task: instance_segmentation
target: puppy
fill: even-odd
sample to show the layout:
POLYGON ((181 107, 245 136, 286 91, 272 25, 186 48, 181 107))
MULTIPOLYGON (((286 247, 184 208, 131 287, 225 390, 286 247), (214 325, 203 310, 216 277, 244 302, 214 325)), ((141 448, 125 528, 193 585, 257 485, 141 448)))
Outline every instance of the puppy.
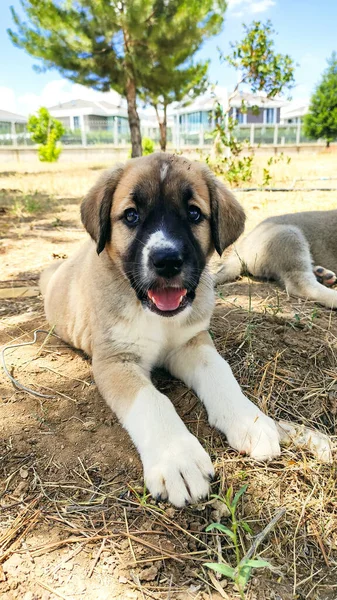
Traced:
POLYGON ((216 283, 222 283, 236 279, 242 272, 247 271, 252 275, 258 277, 278 280, 283 284, 289 294, 315 301, 329 308, 337 308, 337 291, 325 287, 335 284, 337 267, 337 210, 330 211, 320 211, 304 212, 273 217, 266 219, 236 244, 231 253, 225 260, 222 267, 215 276, 216 283))
POLYGON ((94 377, 100 392, 130 435, 141 456, 146 484, 154 498, 167 499, 178 507, 202 498, 208 493, 210 479, 214 472, 210 458, 199 442, 188 430, 177 414, 168 398, 157 390, 151 382, 151 371, 155 365, 164 367, 194 390, 206 407, 210 424, 225 434, 231 446, 258 459, 265 459, 280 454, 279 437, 275 423, 244 396, 228 365, 217 352, 208 333, 214 302, 213 281, 206 266, 215 248, 219 254, 237 239, 244 227, 244 212, 231 193, 215 178, 207 167, 180 157, 161 153, 133 160, 104 173, 83 201, 81 208, 82 221, 91 237, 73 257, 51 267, 41 275, 41 289, 45 297, 45 310, 48 321, 65 341, 91 356, 94 377))

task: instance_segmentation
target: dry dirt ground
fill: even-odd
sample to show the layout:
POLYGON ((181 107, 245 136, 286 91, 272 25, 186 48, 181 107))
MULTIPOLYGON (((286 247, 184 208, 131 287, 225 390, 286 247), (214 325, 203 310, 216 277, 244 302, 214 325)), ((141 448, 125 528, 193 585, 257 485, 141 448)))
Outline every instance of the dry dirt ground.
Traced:
MULTIPOLYGON (((207 569, 203 563, 223 561, 236 566, 234 550, 227 536, 204 530, 214 520, 232 526, 221 501, 211 497, 206 503, 176 510, 165 504, 155 505, 143 488, 141 464, 132 443, 102 399, 92 379, 90 361, 58 339, 39 332, 36 344, 18 347, 6 353, 8 371, 24 385, 49 397, 35 397, 14 387, 8 378, 1 378, 0 427, 0 597, 7 600, 102 599, 236 599, 239 594, 231 582, 207 569)), ((248 486, 238 505, 238 517, 250 525, 251 533, 240 529, 240 557, 251 547, 254 538, 282 507, 285 513, 259 547, 258 555, 273 564, 273 570, 254 570, 246 591, 246 599, 269 600, 311 599, 330 600, 337 599, 337 502, 335 465, 321 465, 307 452, 286 448, 279 459, 262 465, 231 450, 222 436, 207 425, 204 411, 192 392, 163 372, 153 374, 157 386, 171 398, 184 421, 211 454, 217 472, 211 491, 222 498, 231 485, 236 493, 244 484, 248 486)), ((296 421, 326 432, 336 441, 337 401, 337 315, 312 303, 291 298, 275 284, 244 279, 220 288, 211 330, 219 352, 227 358, 246 394, 271 416, 296 421)), ((36 329, 48 330, 36 285, 42 268, 56 258, 68 256, 85 237, 79 218, 80 199, 105 165, 77 165, 0 167, 1 345, 31 342, 36 329)), ((337 191, 308 192, 302 189, 289 193, 258 192, 237 194, 248 214, 248 229, 268 215, 289 211, 336 208, 337 191)), ((333 177, 336 173, 336 154, 295 156, 288 166, 284 161, 274 167, 273 185, 288 187, 294 178, 333 177)), ((337 180, 298 181, 297 187, 336 187, 337 180)), ((259 157, 255 178, 258 182, 266 157, 259 157)))

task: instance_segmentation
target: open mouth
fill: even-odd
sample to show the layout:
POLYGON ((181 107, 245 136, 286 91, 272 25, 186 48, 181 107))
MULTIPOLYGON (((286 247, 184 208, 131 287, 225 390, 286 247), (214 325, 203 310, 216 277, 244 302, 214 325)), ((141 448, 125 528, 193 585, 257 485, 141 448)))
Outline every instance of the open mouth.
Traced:
POLYGON ((162 287, 164 288, 150 289, 147 293, 147 306, 154 312, 163 316, 173 316, 186 308, 193 298, 187 291, 185 288, 167 287, 162 287))

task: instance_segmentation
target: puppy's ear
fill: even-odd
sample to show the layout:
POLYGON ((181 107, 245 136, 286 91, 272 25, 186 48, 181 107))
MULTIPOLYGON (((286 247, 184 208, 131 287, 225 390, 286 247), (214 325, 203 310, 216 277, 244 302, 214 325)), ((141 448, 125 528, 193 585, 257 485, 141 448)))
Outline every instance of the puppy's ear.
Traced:
POLYGON ((207 167, 204 170, 204 176, 206 180, 209 192, 211 205, 211 228, 214 246, 218 254, 221 256, 226 247, 234 243, 244 230, 245 218, 245 214, 243 209, 232 193, 226 188, 224 184, 215 177, 207 167))
POLYGON ((97 244, 97 253, 100 254, 104 249, 107 242, 110 241, 111 233, 111 224, 110 215, 113 197, 116 188, 124 170, 124 166, 118 166, 111 170, 104 172, 85 197, 81 205, 81 216, 82 222, 88 232, 92 238, 97 244))

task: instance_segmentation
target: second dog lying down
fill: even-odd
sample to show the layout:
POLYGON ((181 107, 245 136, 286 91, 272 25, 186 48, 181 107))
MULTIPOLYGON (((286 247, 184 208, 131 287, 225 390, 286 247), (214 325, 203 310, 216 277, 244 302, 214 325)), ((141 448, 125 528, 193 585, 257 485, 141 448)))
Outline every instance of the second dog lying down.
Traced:
POLYGON ((265 220, 237 243, 229 256, 225 259, 224 264, 215 277, 217 284, 235 280, 242 273, 247 271, 253 276, 281 281, 289 294, 315 301, 329 308, 337 308, 337 291, 325 287, 336 282, 336 276, 332 271, 337 272, 337 210, 304 212, 271 217, 265 220))

